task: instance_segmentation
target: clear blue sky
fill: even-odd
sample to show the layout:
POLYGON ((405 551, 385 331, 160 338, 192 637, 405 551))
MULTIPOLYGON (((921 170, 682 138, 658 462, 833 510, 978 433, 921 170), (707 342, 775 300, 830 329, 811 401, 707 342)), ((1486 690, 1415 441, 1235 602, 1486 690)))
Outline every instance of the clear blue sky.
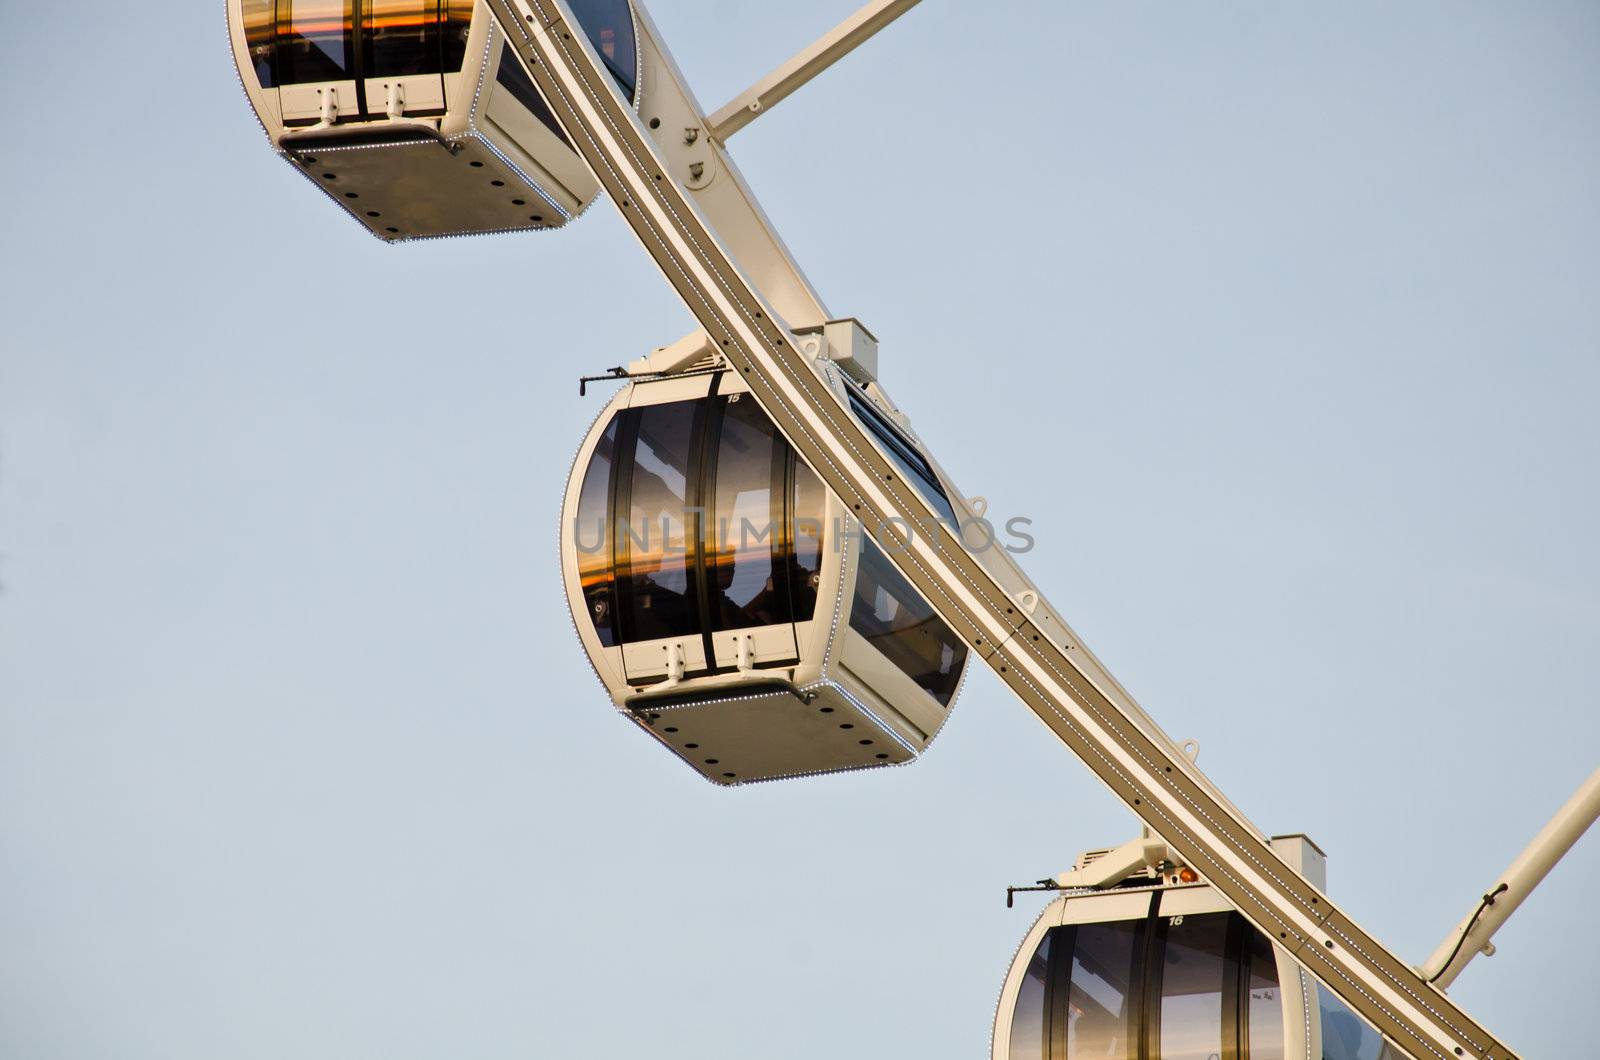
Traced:
MULTIPOLYGON (((1035 907, 1005 911, 1002 888, 1066 868, 1077 850, 1131 837, 1135 820, 986 673, 974 673, 942 738, 913 768, 723 792, 704 783, 612 714, 575 641, 559 588, 555 524, 569 460, 601 399, 578 399, 574 380, 682 335, 692 324, 606 202, 564 233, 387 247, 367 237, 269 152, 234 81, 220 4, 90 5, 8 6, 0 39, 0 84, 13 116, 0 202, 0 1055, 30 1060, 888 1056, 963 1060, 984 1055, 999 981, 1035 907)), ((1332 895, 1401 954, 1420 961, 1597 760, 1600 618, 1597 391, 1600 383, 1600 13, 1592 3, 968 4, 928 0, 893 29, 734 140, 736 157, 832 309, 862 317, 882 339, 886 382, 964 489, 1036 522, 1030 570, 1122 680, 1175 736, 1201 740, 1200 764, 1268 831, 1309 831, 1328 852, 1332 895)), ((1566 1056, 1592 1038, 1595 940, 1588 883, 1600 873, 1600 836, 1588 837, 1453 992, 1527 1056, 1566 1056)), ((788 5, 660 0, 653 11, 706 105, 717 105, 853 8, 853 0, 788 5)))

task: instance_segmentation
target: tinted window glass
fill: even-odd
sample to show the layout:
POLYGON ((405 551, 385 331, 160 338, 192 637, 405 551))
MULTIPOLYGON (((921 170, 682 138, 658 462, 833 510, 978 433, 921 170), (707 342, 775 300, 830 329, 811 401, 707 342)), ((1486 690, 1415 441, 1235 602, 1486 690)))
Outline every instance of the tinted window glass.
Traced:
POLYGON ((438 0, 364 0, 363 9, 365 14, 367 61, 364 73, 365 77, 394 77, 441 72, 441 44, 438 0))
POLYGON ((883 451, 899 468, 905 480, 921 493, 935 514, 953 527, 957 524, 954 512, 931 466, 921 454, 890 420, 852 389, 847 392, 852 410, 864 427, 877 438, 883 451))
POLYGON ((1136 956, 1142 948, 1144 920, 1082 925, 1076 928, 1066 1008, 1064 1014, 1066 1047, 1069 1060, 1113 1058, 1119 1060, 1129 1055, 1135 1024, 1132 1013, 1136 956))
POLYGON ((1281 994, 1273 948, 1266 937, 1253 929, 1247 927, 1248 972, 1246 1000, 1249 1053, 1251 1060, 1284 1060, 1284 1031, 1281 994))
POLYGON ((825 512, 825 487, 810 467, 792 455, 794 471, 794 495, 792 511, 792 570, 790 580, 794 615, 797 622, 811 619, 815 612, 823 551, 823 531, 825 512))
POLYGON ((698 518, 686 512, 692 449, 698 413, 704 402, 684 401, 646 407, 638 412, 634 464, 630 477, 625 519, 620 527, 618 585, 623 617, 624 639, 633 641, 680 636, 699 632, 700 624, 696 589, 691 576, 693 534, 698 534, 698 518))
POLYGON ((461 70, 465 61, 465 50, 471 27, 471 18, 474 6, 473 0, 444 0, 444 24, 442 34, 442 68, 446 73, 461 70))
POLYGON ((715 466, 716 486, 710 514, 712 521, 706 567, 714 628, 729 630, 791 621, 787 586, 778 581, 784 572, 780 559, 784 543, 782 495, 788 451, 787 443, 777 436, 775 428, 754 400, 737 395, 725 399, 715 466))
POLYGON ((636 90, 637 54, 631 13, 627 0, 570 0, 574 14, 626 98, 632 100, 636 90))
POLYGON ((957 689, 966 655, 966 647, 930 608, 912 584, 891 563, 872 538, 864 537, 849 625, 897 667, 931 695, 939 704, 948 706, 957 689))
POLYGON ((277 78, 280 85, 349 80, 354 76, 353 31, 350 0, 278 0, 277 78))
POLYGON ((1400 1060, 1400 1055, 1386 1045, 1379 1033, 1349 1009, 1338 998, 1319 983, 1316 988, 1320 1018, 1323 1060, 1400 1060))
POLYGON ((598 443, 581 486, 575 525, 572 529, 576 550, 579 575, 588 613, 602 644, 609 647, 616 643, 614 621, 612 551, 613 538, 609 508, 618 424, 614 418, 598 443))
POLYGON ((514 56, 510 48, 502 45, 500 60, 496 78, 498 84, 503 87, 520 103, 564 143, 571 145, 542 95, 530 79, 521 64, 514 56))
POLYGON ((1230 970, 1226 955, 1231 913, 1211 913, 1167 918, 1164 952, 1160 972, 1159 1044, 1161 1060, 1209 1060, 1222 1055, 1224 980, 1230 970))
POLYGON ((276 0, 243 0, 241 13, 249 59, 258 82, 264 88, 271 88, 275 86, 273 66, 273 44, 276 31, 276 0))
POLYGON ((1055 930, 1045 935, 1038 949, 1030 960, 1016 1000, 1010 1034, 1009 1060, 1047 1060, 1047 1029, 1046 1012, 1047 984, 1050 965, 1049 956, 1055 930))

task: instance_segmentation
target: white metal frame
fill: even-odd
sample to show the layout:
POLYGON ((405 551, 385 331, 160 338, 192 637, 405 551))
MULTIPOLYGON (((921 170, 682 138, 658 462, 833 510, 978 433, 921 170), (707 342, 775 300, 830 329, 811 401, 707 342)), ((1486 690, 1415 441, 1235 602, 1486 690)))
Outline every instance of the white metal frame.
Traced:
POLYGON ((1477 954, 1493 955, 1492 937, 1570 848, 1600 816, 1600 769, 1585 781, 1503 873, 1496 885, 1490 888, 1475 907, 1440 944, 1418 971, 1431 983, 1446 989, 1477 954))
POLYGON ((708 120, 711 135, 724 141, 762 115, 917 4, 920 0, 873 0, 826 34, 805 48, 713 114, 708 120))

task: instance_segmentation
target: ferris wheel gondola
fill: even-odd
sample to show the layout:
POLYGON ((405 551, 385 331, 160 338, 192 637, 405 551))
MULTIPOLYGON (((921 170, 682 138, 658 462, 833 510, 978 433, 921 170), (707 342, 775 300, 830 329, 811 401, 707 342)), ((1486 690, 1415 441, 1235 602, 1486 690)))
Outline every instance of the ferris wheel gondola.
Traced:
MULTIPOLYGON (((598 184, 520 64, 508 52, 504 33, 482 0, 229 0, 228 17, 236 64, 250 102, 277 150, 371 232, 384 240, 560 227, 581 213, 600 191, 598 184)), ((642 77, 636 25, 628 0, 573 0, 574 13, 625 99, 636 102, 642 77)))
MULTIPOLYGON (((1180 863, 1161 840, 1143 839, 1114 850, 1087 851, 1053 886, 1066 892, 1048 903, 1020 944, 1002 987, 992 1039, 991 1060, 1083 1060, 1114 1057, 1136 1060, 1401 1060, 1382 1036, 1301 969, 1289 953, 1251 925, 1192 869, 1180 863)), ((1273 846, 1320 887, 1325 877, 1322 852, 1303 835, 1275 837, 1273 846)))
MULTIPOLYGON (((968 650, 888 558, 895 540, 880 541, 849 512, 787 443, 735 373, 717 367, 624 385, 599 418, 579 452, 566 493, 561 534, 565 587, 581 643, 617 708, 707 779, 722 784, 903 763, 915 758, 944 726, 966 668, 968 650)), ((855 383, 835 370, 830 376, 865 425, 901 455, 929 493, 955 517, 936 472, 923 460, 913 439, 855 383)))

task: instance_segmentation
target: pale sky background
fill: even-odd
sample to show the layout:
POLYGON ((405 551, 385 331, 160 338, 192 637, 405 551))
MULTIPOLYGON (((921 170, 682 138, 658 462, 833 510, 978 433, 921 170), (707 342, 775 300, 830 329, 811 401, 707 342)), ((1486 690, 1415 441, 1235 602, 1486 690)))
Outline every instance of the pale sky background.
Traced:
MULTIPOLYGON (((577 646, 559 587, 555 524, 568 463, 603 396, 578 399, 574 380, 682 335, 692 324, 607 202, 563 233, 384 247, 270 154, 235 81, 220 4, 9 3, 0 40, 0 85, 13 119, 3 168, 0 366, 0 1056, 22 1060, 982 1057, 1003 972, 1041 900, 1006 911, 1003 888, 1067 868, 1076 851, 1132 837, 1136 821, 986 672, 974 672, 939 743, 911 768, 726 791, 709 786, 613 714, 577 646)), ((735 156, 834 312, 861 316, 883 341, 884 380, 962 487, 1036 523, 1030 571, 1120 678, 1261 827, 1310 833, 1328 852, 1332 896, 1401 955, 1420 961, 1597 762, 1599 639, 1600 8, 1591 3, 928 3, 734 140, 735 156)), ((1453 990, 1467 1008, 1528 1056, 1571 1056, 1593 1045, 1599 835, 1588 836, 1453 990)), ((714 107, 853 9, 854 0, 789 5, 660 0, 652 10, 705 104, 714 107)))

